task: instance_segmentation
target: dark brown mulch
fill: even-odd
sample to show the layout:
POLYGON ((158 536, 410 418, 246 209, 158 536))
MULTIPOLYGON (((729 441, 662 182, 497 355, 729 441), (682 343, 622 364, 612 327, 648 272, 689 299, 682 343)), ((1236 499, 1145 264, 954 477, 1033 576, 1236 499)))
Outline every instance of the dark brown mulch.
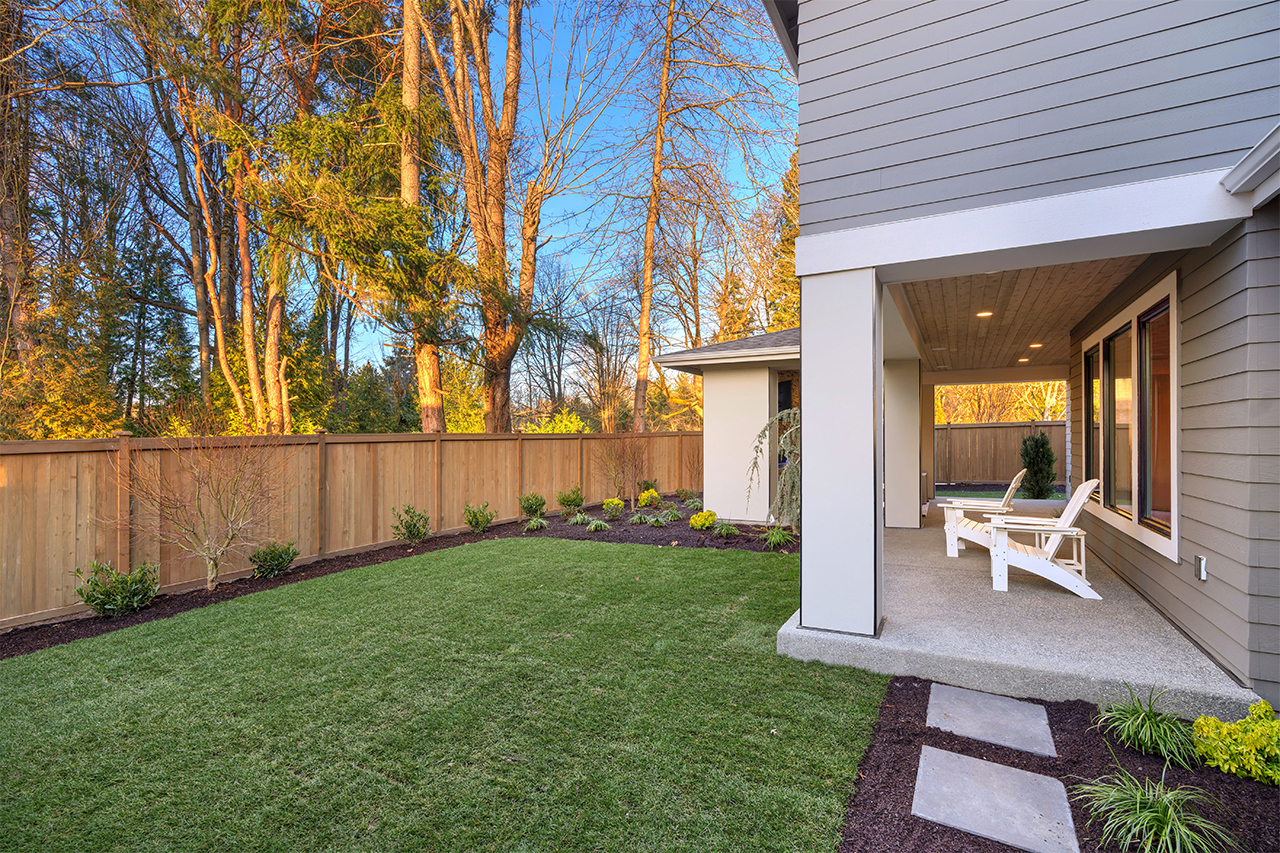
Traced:
MULTIPOLYGON (((669 546, 766 551, 757 536, 761 528, 739 524, 742 535, 726 540, 688 528, 689 510, 682 510, 686 519, 662 528, 626 524, 625 519, 612 523, 612 530, 588 534, 584 526, 569 525, 557 516, 549 516, 547 529, 533 533, 524 533, 522 521, 496 525, 483 534, 463 533, 435 536, 418 545, 399 544, 360 553, 318 560, 298 566, 283 576, 271 579, 245 578, 220 584, 214 591, 201 590, 158 596, 150 606, 134 614, 107 618, 84 614, 59 621, 16 628, 0 634, 0 660, 170 616, 251 593, 354 568, 485 540, 519 536, 669 546)), ((590 513, 598 518, 601 514, 596 506, 590 513)), ((798 547, 786 549, 796 553, 798 547)))
MULTIPOLYGON (((856 790, 850 798, 838 853, 982 853, 1015 849, 910 815, 921 746, 926 745, 1060 779, 1070 791, 1074 784, 1115 773, 1115 760, 1136 777, 1160 779, 1164 761, 1113 743, 1109 752, 1107 739, 1091 726, 1097 707, 1083 701, 1037 702, 1045 707, 1059 757, 1052 759, 965 738, 926 727, 930 681, 909 677, 892 678, 868 750, 860 764, 856 790)), ((1280 793, 1273 787, 1235 777, 1212 768, 1189 771, 1170 766, 1165 776, 1166 784, 1195 786, 1214 798, 1220 807, 1205 809, 1203 814, 1235 834, 1243 850, 1261 853, 1280 851, 1280 793)), ((1098 826, 1089 827, 1082 804, 1072 801, 1072 814, 1082 853, 1101 851, 1098 826)))

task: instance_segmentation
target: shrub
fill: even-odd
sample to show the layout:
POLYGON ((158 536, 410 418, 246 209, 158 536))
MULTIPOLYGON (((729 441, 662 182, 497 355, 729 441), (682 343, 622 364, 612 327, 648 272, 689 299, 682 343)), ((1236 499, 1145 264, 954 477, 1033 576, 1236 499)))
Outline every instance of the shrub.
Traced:
POLYGON ((580 485, 576 485, 571 489, 564 492, 556 492, 557 503, 561 506, 561 515, 567 517, 575 514, 579 512, 584 502, 582 491, 580 485))
POLYGON ((694 514, 689 521, 689 525, 692 529, 699 530, 706 530, 711 528, 717 524, 717 516, 715 512, 711 511, 702 511, 694 514))
POLYGON ((98 615, 108 617, 128 614, 143 609, 152 601, 159 589, 157 565, 145 563, 130 572, 117 573, 109 562, 104 564, 92 560, 87 578, 80 567, 72 572, 82 582, 76 591, 81 600, 98 615))
POLYGON ((524 529, 527 532, 535 532, 544 529, 548 526, 548 522, 542 516, 539 516, 528 519, 530 520, 525 524, 524 529))
POLYGON ((1241 777, 1280 786, 1280 724, 1267 700, 1261 700, 1252 705, 1245 719, 1229 723, 1207 716, 1201 716, 1193 723, 1196 750, 1206 764, 1241 777))
POLYGON ((1049 438, 1042 430, 1024 438, 1021 447, 1021 462, 1027 472, 1021 484, 1022 491, 1029 499, 1048 499, 1054 495, 1056 457, 1049 438))
POLYGON ((1157 694, 1153 687, 1145 701, 1128 684, 1129 701, 1113 703, 1105 707, 1100 706, 1096 723, 1098 728, 1107 732, 1122 743, 1143 753, 1157 755, 1181 767, 1193 769, 1196 763, 1195 749, 1190 728, 1187 724, 1172 714, 1156 711, 1155 704, 1164 693, 1157 694))
POLYGON ((603 506, 603 512, 606 518, 615 520, 621 517, 624 511, 625 505, 621 499, 615 498, 611 498, 604 501, 603 506))
POLYGON ((272 543, 261 546, 252 553, 249 558, 254 567, 253 576, 261 578, 273 578, 284 574, 300 553, 292 541, 286 544, 272 543))
POLYGON ((704 506, 700 498, 693 497, 684 502, 687 507, 695 511, 701 511, 704 506))
POLYGON ((641 492, 638 503, 642 507, 656 507, 662 503, 662 499, 656 490, 650 488, 641 492))
POLYGON ((580 511, 575 514, 566 520, 566 524, 578 526, 587 524, 591 521, 591 517, 580 511))
POLYGON ((666 527, 668 523, 662 514, 658 514, 649 517, 647 522, 649 526, 659 528, 666 527))
POLYGON ((602 519, 597 519, 593 518, 588 523, 586 527, 587 532, 601 532, 610 530, 612 526, 602 519))
POLYGON ((482 533, 486 531, 496 516, 496 512, 489 510, 489 502, 485 501, 479 508, 466 503, 464 510, 465 521, 474 533, 482 533))
POLYGON ((715 522, 713 529, 713 534, 719 537, 727 539, 737 535, 741 532, 733 524, 726 520, 719 520, 715 522))
POLYGON ((1089 824, 1099 819, 1102 823, 1101 843, 1104 848, 1114 844, 1121 849, 1137 848, 1145 853, 1206 853, 1235 847, 1234 839, 1227 831, 1198 813, 1197 806, 1210 800, 1198 789, 1166 786, 1163 777, 1159 781, 1138 779, 1122 769, 1118 775, 1105 777, 1075 787, 1073 797, 1086 803, 1090 810, 1089 824))
POLYGON ((530 492, 532 493, 520 496, 518 500, 522 514, 531 519, 536 518, 541 518, 545 511, 546 502, 544 497, 539 494, 530 492))
POLYGON ((396 522, 392 529, 397 538, 414 543, 419 543, 430 537, 430 516, 419 512, 412 505, 407 505, 403 508, 403 512, 399 509, 392 509, 396 522))
POLYGON ((683 502, 687 502, 692 499, 696 498, 696 492, 690 489, 683 488, 676 490, 676 498, 683 502))
POLYGON ((667 509, 657 514, 668 523, 675 523, 682 520, 682 515, 678 509, 667 509))
POLYGON ((795 536, 784 528, 780 526, 775 525, 766 528, 760 535, 760 539, 770 550, 775 551, 792 544, 795 542, 795 536))
POLYGON ((658 479, 642 479, 637 482, 638 489, 642 494, 647 491, 657 491, 658 487, 658 479))
POLYGON ((628 519, 628 523, 634 525, 644 525, 649 523, 651 517, 647 514, 638 512, 634 514, 628 519))

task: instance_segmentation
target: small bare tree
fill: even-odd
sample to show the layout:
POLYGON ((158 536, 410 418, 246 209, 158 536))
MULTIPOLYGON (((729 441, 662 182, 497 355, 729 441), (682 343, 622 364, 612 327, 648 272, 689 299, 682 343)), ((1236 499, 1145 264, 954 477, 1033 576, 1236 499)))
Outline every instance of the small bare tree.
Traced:
POLYGON ((258 543, 276 496, 276 480, 281 467, 282 438, 278 436, 246 437, 202 437, 161 439, 160 451, 139 456, 131 472, 132 488, 140 506, 139 520, 132 525, 160 542, 169 544, 206 563, 206 590, 215 589, 221 566, 234 555, 247 556, 258 543))
POLYGON ((645 472, 648 455, 645 443, 635 436, 616 434, 596 448, 596 463, 608 479, 617 497, 629 499, 631 510, 635 511, 638 483, 645 472))

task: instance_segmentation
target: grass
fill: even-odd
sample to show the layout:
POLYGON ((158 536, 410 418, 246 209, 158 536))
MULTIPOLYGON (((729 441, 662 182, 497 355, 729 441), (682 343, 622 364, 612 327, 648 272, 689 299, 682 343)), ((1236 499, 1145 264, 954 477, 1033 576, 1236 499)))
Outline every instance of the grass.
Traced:
POLYGON ((1204 794, 1193 788, 1166 786, 1164 780, 1140 780, 1122 769, 1118 774, 1076 786, 1074 796, 1086 803, 1091 813, 1089 824, 1101 823, 1101 841, 1103 846, 1113 845, 1124 850, 1136 849, 1146 853, 1211 853, 1238 848, 1229 832, 1199 814, 1197 807, 1209 801, 1204 794))
POLYGON ((802 663, 775 655, 775 632, 796 607, 798 562, 795 556, 534 539, 482 542, 294 584, 0 663, 4 724, 0 729, 0 836, 5 850, 658 851, 829 851, 835 848, 846 801, 884 692, 885 678, 856 670, 802 663))
POLYGON ((1126 683, 1129 699, 1099 707, 1095 725, 1124 744, 1145 754, 1157 755, 1176 765, 1188 769, 1194 769, 1198 762, 1191 726, 1172 714, 1157 710, 1156 705, 1163 693, 1157 694, 1153 687, 1145 700, 1126 683))
MULTIPOLYGON (((1004 497, 1005 489, 1001 487, 1000 491, 984 490, 940 489, 935 490, 935 497, 939 499, 946 498, 981 498, 998 500, 1004 497)), ((1057 487, 1052 499, 1065 500, 1066 494, 1062 487, 1057 487)), ((1020 499, 1027 498, 1021 490, 1014 496, 1020 499)))

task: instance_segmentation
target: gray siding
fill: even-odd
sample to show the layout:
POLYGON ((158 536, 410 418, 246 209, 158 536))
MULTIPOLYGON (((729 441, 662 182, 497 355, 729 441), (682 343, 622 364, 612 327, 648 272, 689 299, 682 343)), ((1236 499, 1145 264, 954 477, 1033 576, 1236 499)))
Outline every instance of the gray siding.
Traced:
MULTIPOLYGON (((1222 665, 1273 703, 1280 701, 1280 381, 1280 203, 1274 201, 1208 248, 1153 256, 1072 332, 1071 400, 1073 430, 1082 428, 1082 358, 1080 342, 1171 270, 1179 272, 1180 366, 1180 565, 1173 564, 1103 522, 1086 517, 1092 552, 1120 573, 1222 665), (1195 555, 1206 555, 1211 579, 1204 583, 1194 580, 1192 567, 1195 555)), ((1073 481, 1083 474, 1082 449, 1074 448, 1071 458, 1073 481)))
POLYGON ((809 234, 1233 166, 1280 118, 1280 0, 930 0, 922 3, 893 0, 804 0, 799 7, 801 233, 809 234))

